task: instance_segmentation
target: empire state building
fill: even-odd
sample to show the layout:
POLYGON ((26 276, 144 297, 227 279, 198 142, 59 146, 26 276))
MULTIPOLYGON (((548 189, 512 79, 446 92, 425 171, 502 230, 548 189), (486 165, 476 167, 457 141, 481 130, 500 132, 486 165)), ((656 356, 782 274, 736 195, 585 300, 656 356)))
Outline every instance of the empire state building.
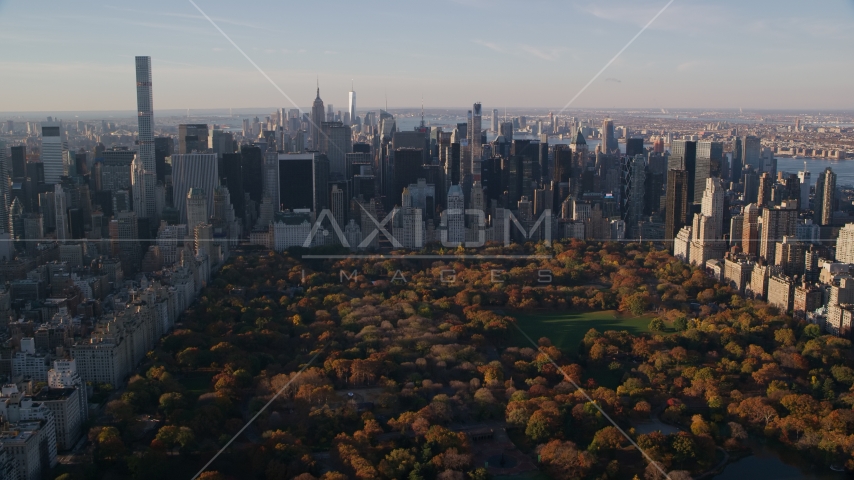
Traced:
POLYGON ((311 119, 312 123, 311 128, 311 133, 312 143, 315 149, 319 148, 320 142, 320 137, 322 134, 322 124, 325 120, 325 113, 324 104, 319 94, 319 86, 318 84, 317 92, 317 96, 313 104, 311 112, 311 119))

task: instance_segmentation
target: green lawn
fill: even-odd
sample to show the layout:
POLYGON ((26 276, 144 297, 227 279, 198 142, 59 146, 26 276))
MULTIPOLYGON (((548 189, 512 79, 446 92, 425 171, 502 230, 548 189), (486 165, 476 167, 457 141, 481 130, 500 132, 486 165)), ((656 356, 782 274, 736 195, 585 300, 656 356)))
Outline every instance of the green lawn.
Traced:
MULTIPOLYGON (((539 313, 517 316, 518 326, 523 331, 535 342, 542 337, 548 337, 553 344, 559 348, 576 353, 579 345, 586 333, 593 327, 601 332, 609 330, 626 331, 632 334, 637 334, 649 332, 648 325, 654 315, 650 314, 639 317, 625 315, 613 310, 605 311, 578 313, 565 312, 561 313, 539 313)), ((531 347, 530 342, 516 330, 511 340, 513 344, 522 347, 531 347)))

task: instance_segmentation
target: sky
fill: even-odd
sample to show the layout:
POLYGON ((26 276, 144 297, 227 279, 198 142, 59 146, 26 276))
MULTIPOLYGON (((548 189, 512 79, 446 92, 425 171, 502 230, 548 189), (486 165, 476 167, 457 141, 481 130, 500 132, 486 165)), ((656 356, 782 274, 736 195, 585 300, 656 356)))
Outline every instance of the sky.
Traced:
MULTIPOLYGON (((392 0, 340 1, 251 0, 245 1, 193 0, 300 108, 310 107, 319 77, 322 100, 344 110, 352 81, 360 109, 388 104, 390 108, 416 107, 423 101, 428 108, 464 108, 479 100, 486 110, 525 107, 561 109, 667 4, 669 0, 434 0, 427 2, 392 0)), ((152 56, 155 109, 294 107, 188 0, 101 1, 0 0, 0 111, 38 111, 135 110, 134 55, 152 56)), ((569 107, 574 108, 664 108, 854 110, 854 28, 854 0, 675 0, 569 107)))

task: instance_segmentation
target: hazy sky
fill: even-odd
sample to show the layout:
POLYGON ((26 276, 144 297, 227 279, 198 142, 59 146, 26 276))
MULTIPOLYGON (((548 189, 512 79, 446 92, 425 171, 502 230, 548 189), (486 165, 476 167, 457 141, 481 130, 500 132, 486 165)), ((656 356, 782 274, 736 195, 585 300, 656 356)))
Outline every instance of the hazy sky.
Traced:
MULTIPOLYGON (((423 98, 427 107, 463 107, 480 100, 486 109, 509 107, 563 107, 668 1, 664 0, 552 0, 312 1, 246 1, 196 0, 197 3, 300 107, 308 107, 314 98, 316 76, 320 77, 321 97, 337 109, 345 107, 352 78, 360 107, 382 106, 387 92, 389 107, 417 106, 423 98)), ((185 0, 104 1, 0 0, 0 111, 134 110, 135 106, 134 55, 152 56, 155 109, 293 106, 185 0)), ((854 109, 854 0, 676 0, 572 106, 576 107, 661 107, 854 109)))

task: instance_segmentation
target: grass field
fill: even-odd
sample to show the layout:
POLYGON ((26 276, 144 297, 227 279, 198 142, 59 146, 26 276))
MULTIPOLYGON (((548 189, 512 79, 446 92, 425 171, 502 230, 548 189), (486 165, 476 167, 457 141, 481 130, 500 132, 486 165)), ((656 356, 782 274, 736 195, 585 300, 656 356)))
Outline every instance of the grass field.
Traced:
MULTIPOLYGON (((567 312, 557 313, 537 313, 517 316, 518 326, 535 342, 542 337, 548 337, 554 346, 577 354, 579 344, 590 329, 594 328, 601 332, 612 330, 620 331, 625 330, 632 334, 649 332, 648 325, 650 321, 654 316, 650 314, 639 317, 625 315, 613 310, 596 312, 574 313, 567 312)), ((512 342, 519 347, 532 347, 529 341, 516 331, 512 342)))

